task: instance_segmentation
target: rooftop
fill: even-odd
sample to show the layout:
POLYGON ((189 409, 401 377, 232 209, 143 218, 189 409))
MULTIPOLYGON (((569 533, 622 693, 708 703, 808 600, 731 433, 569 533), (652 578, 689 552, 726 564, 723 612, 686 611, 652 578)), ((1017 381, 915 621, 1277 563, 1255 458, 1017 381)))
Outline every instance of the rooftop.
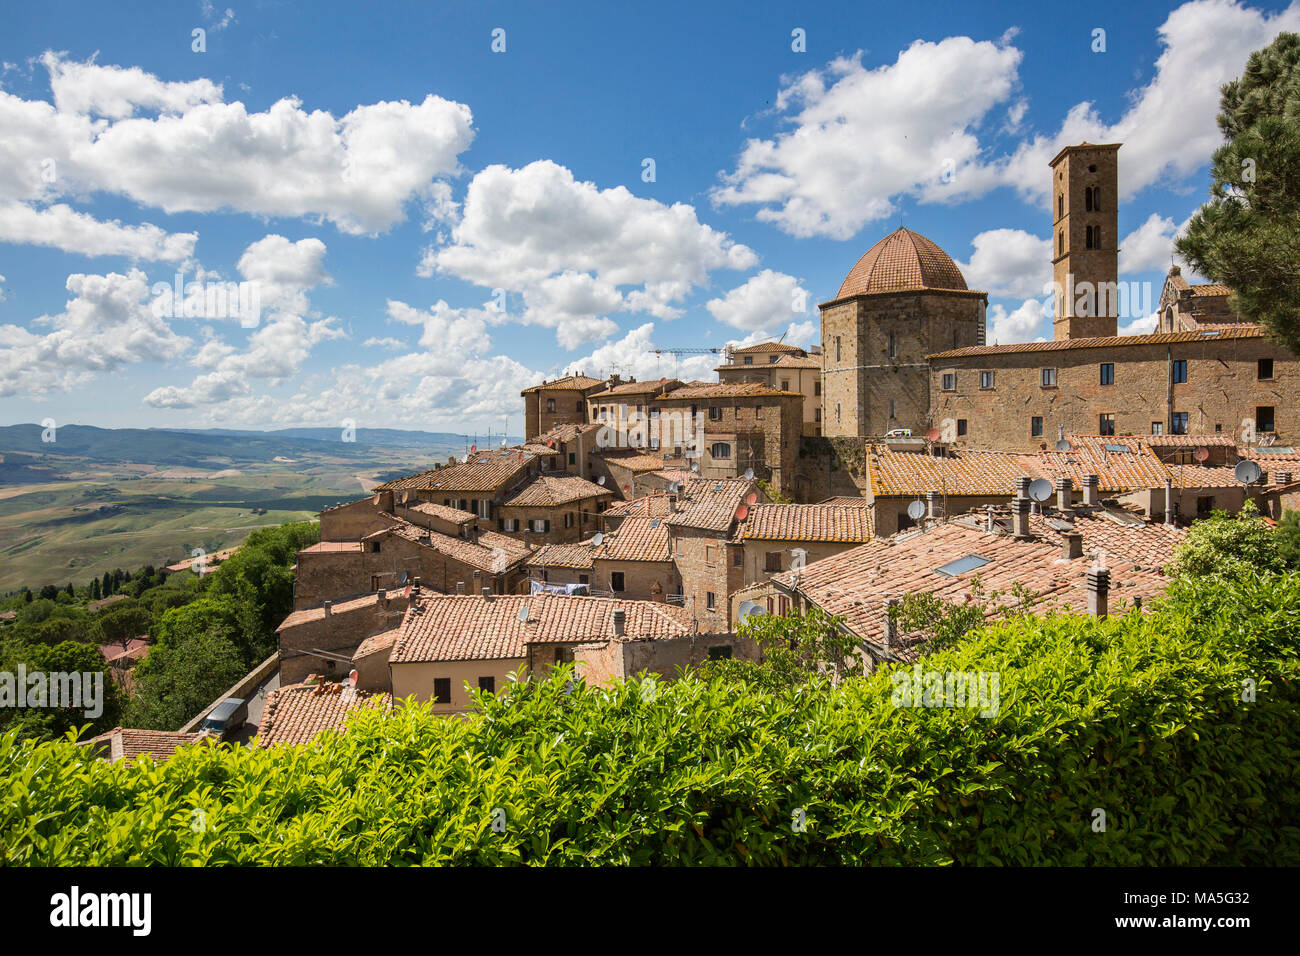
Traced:
POLYGON ((562 472, 538 474, 502 503, 504 507, 554 507, 568 503, 612 494, 611 490, 577 476, 562 472))
POLYGON ((421 593, 405 616, 401 632, 389 660, 393 664, 423 661, 504 660, 525 658, 528 643, 602 643, 614 640, 628 641, 684 637, 695 630, 692 615, 683 608, 654 602, 550 594, 481 596, 453 596, 421 593), (626 614, 625 634, 616 638, 612 612, 622 609, 626 614))
POLYGON ((404 490, 424 490, 449 492, 496 491, 510 484, 523 471, 532 456, 515 449, 476 452, 466 460, 389 481, 376 487, 373 491, 404 490))
POLYGON ((868 455, 868 470, 871 489, 874 497, 920 497, 929 491, 941 492, 949 496, 1001 496, 1015 494, 1017 479, 1026 476, 1036 478, 1043 477, 1034 456, 990 451, 959 451, 944 457, 932 456, 917 452, 897 452, 877 446, 868 455))
POLYGON ((1211 330, 1202 330, 1122 336, 1109 336, 1008 344, 965 347, 932 354, 926 357, 932 359, 963 358, 1024 352, 1050 352, 1071 349, 1110 348, 1133 346, 1163 345, 1198 342, 1208 340, 1233 340, 1263 338, 1265 333, 1258 325, 1243 324, 1239 325, 1223 325, 1211 330))
POLYGON ((95 750, 102 750, 105 757, 111 761, 123 760, 128 765, 147 755, 156 761, 164 761, 170 758, 179 747, 193 744, 203 740, 216 739, 207 733, 186 733, 118 727, 82 743, 95 750))
POLYGON ((749 495, 757 495, 757 486, 755 481, 739 478, 711 479, 694 478, 685 483, 678 497, 678 511, 667 516, 666 520, 669 525, 726 533, 736 520, 736 511, 742 503, 748 503, 749 495))
POLYGON ((870 540, 874 535, 872 509, 855 505, 822 504, 758 504, 748 509, 748 516, 741 524, 738 534, 746 540, 772 540, 862 543, 870 540))
POLYGON ((579 570, 591 570, 593 566, 593 558, 596 547, 589 542, 574 544, 547 544, 531 552, 525 561, 525 566, 532 568, 558 567, 579 570))
POLYGON ((548 381, 522 390, 520 395, 525 395, 543 390, 570 390, 583 391, 602 384, 602 380, 593 378, 580 374, 566 376, 552 381, 548 381))
POLYGON ((375 707, 386 711, 392 706, 389 694, 372 695, 334 682, 323 682, 315 685, 299 684, 279 688, 268 695, 258 733, 258 744, 265 749, 278 744, 299 745, 308 743, 320 733, 330 730, 342 730, 347 714, 364 707, 375 707))
POLYGON ((1043 475, 1052 480, 1068 476, 1076 489, 1081 488, 1083 476, 1090 474, 1098 475, 1100 492, 1126 492, 1163 487, 1170 473, 1143 436, 1089 436, 1071 435, 1066 437, 1073 447, 1069 452, 1043 451, 1037 455, 1043 475))
POLYGON ((802 397, 801 393, 776 389, 759 382, 692 382, 684 385, 665 396, 665 400, 689 400, 693 399, 767 397, 781 398, 802 397))
POLYGON ((936 290, 969 291, 958 266, 935 242, 918 233, 901 227, 874 244, 857 262, 846 277, 836 296, 837 300, 859 295, 936 290))

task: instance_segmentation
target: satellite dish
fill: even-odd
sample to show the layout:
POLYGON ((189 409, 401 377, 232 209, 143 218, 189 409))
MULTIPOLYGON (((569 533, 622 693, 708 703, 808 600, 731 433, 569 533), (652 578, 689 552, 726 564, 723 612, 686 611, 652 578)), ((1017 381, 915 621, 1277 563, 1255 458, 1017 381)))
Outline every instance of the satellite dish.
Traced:
POLYGON ((1243 460, 1238 463, 1234 469, 1234 474, 1237 480, 1247 485, 1252 484, 1260 479, 1262 472, 1262 468, 1256 462, 1248 460, 1243 460))
POLYGON ((399 583, 404 585, 408 579, 408 575, 406 571, 402 571, 399 583))
POLYGON ((1204 463, 1209 457, 1210 453, 1208 447, 1200 446, 1193 453, 1193 458, 1200 463, 1204 463))
POLYGON ((911 502, 907 508, 907 513, 910 518, 915 521, 919 521, 926 514, 926 504, 922 501, 918 499, 911 502))
POLYGON ((350 671, 346 680, 347 686, 354 687, 358 684, 359 675, 357 670, 355 669, 350 671))
POLYGON ((1029 496, 1034 500, 1039 502, 1046 501, 1052 495, 1052 483, 1046 479, 1040 478, 1033 481, 1029 487, 1029 496))
POLYGON ((471 455, 476 453, 477 449, 477 448, 476 444, 470 446, 470 450, 469 450, 471 455))
POLYGON ((597 483, 602 486, 605 484, 606 478, 602 475, 597 479, 597 483))
POLYGON ((699 472, 699 463, 697 460, 693 460, 690 465, 692 472, 699 472))
POLYGON ((681 482, 677 481, 672 481, 668 487, 668 491, 672 493, 677 493, 681 488, 681 482))
POLYGON ((630 485, 624 485, 622 490, 626 494, 630 494, 631 490, 632 490, 630 485))
POLYGON ((1055 445, 1057 452, 1068 452, 1073 450, 1073 444, 1066 439, 1061 439, 1055 445))
POLYGON ((758 495, 755 493, 750 493, 745 500, 748 505, 752 506, 757 504, 758 500, 758 495))
POLYGON ((754 476, 754 471, 751 466, 751 468, 747 468, 744 474, 744 478, 747 480, 753 480, 754 476))
POLYGON ((743 600, 739 606, 738 612, 739 620, 743 622, 751 617, 764 615, 766 612, 764 608, 756 602, 748 600, 743 600))
POLYGON ((604 537, 603 533, 598 532, 594 536, 592 540, 594 546, 599 547, 603 543, 604 537))
POLYGON ((520 608, 518 612, 518 620, 522 623, 527 623, 529 616, 529 605, 525 603, 520 608))
POLYGON ((742 521, 747 518, 749 511, 748 507, 743 504, 736 509, 735 516, 738 521, 742 521))
POLYGON ((928 442, 934 442, 939 440, 941 434, 939 430, 932 427, 925 432, 925 437, 928 442))

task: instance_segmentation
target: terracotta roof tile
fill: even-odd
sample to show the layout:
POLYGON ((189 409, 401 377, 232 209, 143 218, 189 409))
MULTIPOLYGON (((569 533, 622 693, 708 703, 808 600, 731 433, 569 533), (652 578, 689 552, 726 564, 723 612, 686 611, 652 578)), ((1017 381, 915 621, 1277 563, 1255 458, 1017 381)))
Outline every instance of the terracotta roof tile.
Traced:
POLYGON ((547 544, 531 552, 524 563, 529 568, 559 567, 580 570, 591 570, 593 566, 593 558, 596 547, 589 542, 573 544, 547 544))
POLYGON ((1110 348, 1129 346, 1172 344, 1203 341, 1211 339, 1223 340, 1261 338, 1265 336, 1263 330, 1257 325, 1243 324, 1220 326, 1211 331, 1207 330, 1082 338, 1001 345, 972 346, 931 354, 926 358, 937 359, 971 357, 1021 352, 1049 352, 1067 349, 1110 348))
POLYGON ((186 733, 118 727, 83 743, 95 750, 102 748, 103 755, 111 761, 123 761, 130 764, 147 755, 156 761, 167 761, 179 747, 191 745, 203 740, 216 740, 210 733, 186 733))
POLYGON ((694 478, 686 483, 678 497, 678 511, 665 516, 667 524, 676 527, 687 527, 723 533, 728 533, 736 519, 736 510, 752 494, 758 494, 756 482, 740 478, 714 479, 694 478))
POLYGON ((748 517, 741 524, 739 535, 746 540, 816 541, 864 543, 873 537, 873 510, 855 505, 843 506, 823 504, 759 504, 749 509, 748 517))
POLYGON ((605 496, 612 496, 612 492, 601 486, 577 476, 562 472, 538 474, 502 503, 504 507, 553 507, 572 502, 605 496))
POLYGON ((624 519, 614 531, 604 535, 602 543, 594 552, 594 557, 598 559, 625 561, 667 562, 673 560, 669 545, 669 530, 665 519, 660 517, 631 516, 624 519))
POLYGON ((307 744, 320 733, 329 730, 343 730, 347 714, 364 707, 375 707, 387 711, 392 705, 388 694, 373 695, 334 683, 329 682, 316 685, 290 685, 276 690, 268 695, 258 735, 259 747, 268 748, 278 744, 297 745, 307 744))
POLYGON ((607 464, 617 465, 638 474, 662 470, 665 465, 665 458, 661 455, 632 453, 615 455, 607 454, 603 457, 607 464))
POLYGON ((868 464, 870 486, 874 497, 920 497, 929 491, 942 492, 949 496, 989 496, 1012 495, 1016 492, 1016 478, 1027 476, 1034 478, 1043 477, 1035 456, 989 451, 962 451, 943 457, 907 452, 896 452, 878 446, 869 453, 868 464))
POLYGON ((476 513, 428 501, 423 501, 406 506, 408 510, 440 519, 455 524, 463 524, 477 519, 476 513))
POLYGON ((601 391, 589 394, 587 398, 591 401, 600 401, 614 399, 626 396, 642 396, 658 394, 662 392, 669 392, 683 384, 680 380, 663 378, 662 379, 633 382, 627 382, 605 388, 601 391))
POLYGON ((446 492, 461 491, 495 491, 507 486, 516 479, 529 463, 530 455, 513 449, 504 449, 477 453, 454 465, 448 465, 390 481, 376 487, 374 491, 401 490, 430 490, 446 492))
POLYGON ((571 390, 584 391, 595 386, 602 384, 602 380, 593 378, 583 375, 569 375, 556 380, 539 384, 522 390, 520 395, 525 395, 543 390, 571 390))
POLYGON ((549 594, 492 596, 452 596, 421 593, 403 620, 402 632, 389 659, 392 664, 420 661, 496 660, 524 658, 528 643, 582 643, 687 637, 695 629, 692 615, 683 608, 654 602, 549 594), (618 608, 626 613, 625 636, 615 638, 612 612, 618 608), (527 621, 520 621, 520 610, 528 608, 527 621))
POLYGON ((756 382, 694 382, 686 384, 665 396, 666 401, 714 398, 725 399, 729 398, 770 397, 780 398, 785 397, 801 396, 801 393, 784 391, 756 382))
POLYGON ((877 242, 858 260, 845 279, 837 294, 837 299, 866 294, 929 290, 946 290, 967 291, 968 287, 959 269, 950 257, 935 243, 926 237, 905 228, 900 228, 877 242))
POLYGON ((1070 435, 1068 439, 1074 447, 1070 452, 1045 451, 1038 454, 1041 472, 1053 482, 1060 477, 1070 477, 1075 488, 1082 488, 1083 476, 1090 474, 1098 475, 1100 492, 1125 492, 1163 487, 1170 472, 1143 437, 1111 437, 1070 435))

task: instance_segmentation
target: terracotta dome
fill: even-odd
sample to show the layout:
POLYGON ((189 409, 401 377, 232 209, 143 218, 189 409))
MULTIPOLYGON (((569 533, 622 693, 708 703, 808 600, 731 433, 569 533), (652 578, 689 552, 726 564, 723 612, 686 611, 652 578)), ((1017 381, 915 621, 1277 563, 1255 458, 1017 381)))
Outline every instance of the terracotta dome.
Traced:
POLYGON ((877 242, 859 259, 842 284, 836 299, 865 294, 931 290, 948 290, 967 291, 968 287, 957 265, 936 243, 922 235, 901 227, 877 242))

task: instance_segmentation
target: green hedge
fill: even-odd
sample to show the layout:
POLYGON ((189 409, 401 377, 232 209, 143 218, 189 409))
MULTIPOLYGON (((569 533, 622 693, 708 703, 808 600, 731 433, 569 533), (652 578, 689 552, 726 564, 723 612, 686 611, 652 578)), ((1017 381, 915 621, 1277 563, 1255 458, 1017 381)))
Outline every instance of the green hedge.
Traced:
POLYGON ((561 679, 513 685, 466 721, 436 717, 420 706, 356 716, 345 735, 327 735, 312 746, 271 751, 195 747, 165 763, 128 768, 92 760, 70 744, 0 739, 0 859, 9 864, 365 864, 447 863, 928 864, 1295 864, 1300 861, 1300 709, 1295 680, 1300 627, 1300 577, 1293 573, 1245 581, 1179 584, 1168 601, 1144 617, 1019 619, 992 627, 925 661, 926 670, 998 672, 1001 711, 987 720, 968 709, 894 707, 890 669, 840 686, 770 691, 715 677, 572 690, 561 679), (1093 830, 1096 808, 1106 811, 1106 831, 1093 830), (1255 682, 1255 701, 1242 700, 1245 680, 1255 682))

